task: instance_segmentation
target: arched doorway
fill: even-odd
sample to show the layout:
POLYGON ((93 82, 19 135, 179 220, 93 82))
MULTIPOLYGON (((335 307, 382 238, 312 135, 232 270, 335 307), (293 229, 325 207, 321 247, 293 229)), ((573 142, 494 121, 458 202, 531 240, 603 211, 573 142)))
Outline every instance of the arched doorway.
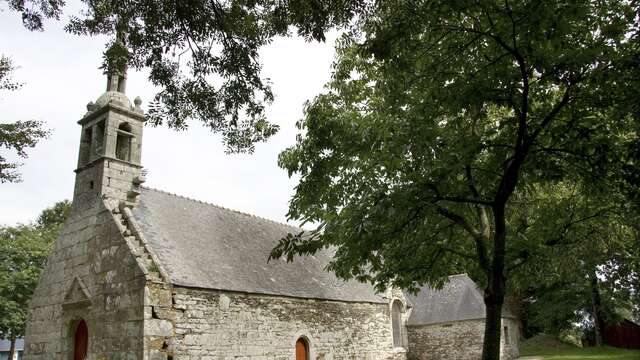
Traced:
POLYGON ((87 355, 88 343, 88 329, 86 324, 84 320, 80 320, 76 327, 75 331, 74 340, 74 360, 85 360, 87 355))
POLYGON ((307 341, 302 337, 296 341, 296 355, 295 359, 298 360, 309 360, 309 349, 307 341))

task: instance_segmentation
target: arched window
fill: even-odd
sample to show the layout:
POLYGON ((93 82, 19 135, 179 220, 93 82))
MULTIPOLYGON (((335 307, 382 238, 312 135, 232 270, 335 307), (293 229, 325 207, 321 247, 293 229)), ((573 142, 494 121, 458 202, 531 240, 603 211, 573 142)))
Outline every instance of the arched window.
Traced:
POLYGON ((125 122, 123 122, 118 128, 116 142, 116 158, 122 160, 126 161, 130 161, 131 153, 131 139, 133 136, 132 132, 131 125, 125 122))
POLYGON ((91 150, 93 134, 92 128, 86 128, 83 133, 81 138, 80 151, 80 157, 79 166, 87 164, 91 159, 91 150))
POLYGON ((309 346, 307 341, 304 337, 300 337, 296 342, 296 351, 295 349, 296 356, 295 360, 309 360, 309 346))
POLYGON ((81 320, 77 325, 75 330, 74 341, 74 360, 85 360, 87 355, 88 343, 88 329, 86 324, 84 320, 81 320))
POLYGON ((394 347, 403 347, 402 320, 401 314, 402 312, 402 303, 398 300, 394 300, 392 303, 392 323, 393 339, 393 343, 394 347))
POLYGON ((97 123, 95 127, 95 146, 94 153, 97 157, 98 156, 104 155, 103 149, 105 125, 105 121, 100 121, 102 122, 97 123))

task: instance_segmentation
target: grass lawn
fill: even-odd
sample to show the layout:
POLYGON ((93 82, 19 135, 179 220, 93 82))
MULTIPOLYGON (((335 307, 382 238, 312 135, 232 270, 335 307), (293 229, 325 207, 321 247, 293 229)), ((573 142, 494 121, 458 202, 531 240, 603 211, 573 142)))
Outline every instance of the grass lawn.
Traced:
POLYGON ((640 350, 629 350, 610 347, 594 348, 582 348, 573 346, 553 347, 548 347, 537 345, 528 345, 525 343, 521 349, 521 356, 540 356, 547 360, 576 360, 580 359, 593 360, 640 360, 640 350))
POLYGON ((537 348, 523 348, 520 352, 520 356, 541 356, 546 360, 567 360, 571 359, 606 360, 640 360, 640 350, 628 350, 609 347, 597 348, 582 348, 576 347, 572 349, 559 349, 537 348))

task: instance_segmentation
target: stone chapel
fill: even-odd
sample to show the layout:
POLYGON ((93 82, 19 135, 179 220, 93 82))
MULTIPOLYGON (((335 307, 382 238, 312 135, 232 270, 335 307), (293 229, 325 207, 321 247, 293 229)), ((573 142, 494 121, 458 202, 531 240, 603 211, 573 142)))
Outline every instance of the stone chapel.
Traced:
MULTIPOLYGON (((340 280, 325 270, 331 252, 296 258, 294 262, 266 261, 271 249, 281 237, 298 229, 262 218, 142 186, 145 180, 141 164, 141 148, 145 117, 138 97, 132 104, 125 94, 126 77, 108 76, 107 91, 87 107, 87 112, 78 122, 82 129, 71 214, 55 244, 30 304, 25 343, 25 360, 193 360, 197 359, 292 360, 368 359, 374 360, 431 359, 475 359, 482 345, 484 308, 476 286, 465 276, 452 277, 450 283, 440 290, 425 288, 415 296, 392 290, 380 295, 368 284, 340 280)), ((503 323, 508 336, 503 342, 504 359, 517 357, 517 327, 513 316, 505 311, 503 323)))

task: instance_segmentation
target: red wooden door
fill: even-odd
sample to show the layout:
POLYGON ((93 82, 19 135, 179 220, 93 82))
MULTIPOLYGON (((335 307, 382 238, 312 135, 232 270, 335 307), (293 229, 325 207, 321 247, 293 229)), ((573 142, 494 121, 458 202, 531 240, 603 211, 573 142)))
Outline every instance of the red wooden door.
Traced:
POLYGON ((297 340, 296 345, 296 360, 308 360, 308 347, 306 341, 301 338, 297 340))
POLYGON ((85 321, 81 320, 77 326, 75 334, 74 345, 74 360, 84 360, 86 359, 88 343, 88 330, 85 321))

